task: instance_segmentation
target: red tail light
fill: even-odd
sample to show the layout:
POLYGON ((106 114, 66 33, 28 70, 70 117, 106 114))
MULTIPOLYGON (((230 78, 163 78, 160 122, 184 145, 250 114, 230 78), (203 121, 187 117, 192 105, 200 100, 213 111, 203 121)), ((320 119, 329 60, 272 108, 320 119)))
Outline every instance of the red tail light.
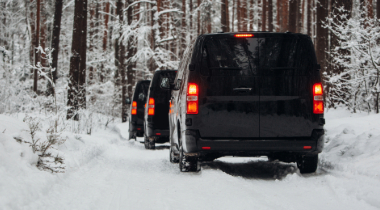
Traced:
POLYGON ((135 101, 133 101, 132 106, 131 113, 132 115, 136 115, 137 113, 137 102, 135 101))
POLYGON ((189 83, 188 85, 187 98, 187 114, 198 114, 198 101, 199 89, 197 84, 193 83, 189 83))
POLYGON ((302 148, 307 149, 312 149, 312 146, 305 146, 302 148))
POLYGON ((237 38, 245 38, 254 37, 254 35, 252 34, 235 34, 234 36, 237 38))
POLYGON ((210 147, 202 147, 203 150, 210 150, 212 148, 210 147))
POLYGON ((148 115, 154 115, 155 113, 155 102, 154 98, 149 98, 148 107, 148 115))
POLYGON ((315 83, 313 87, 313 113, 316 114, 323 114, 324 112, 323 92, 323 88, 321 83, 315 83))

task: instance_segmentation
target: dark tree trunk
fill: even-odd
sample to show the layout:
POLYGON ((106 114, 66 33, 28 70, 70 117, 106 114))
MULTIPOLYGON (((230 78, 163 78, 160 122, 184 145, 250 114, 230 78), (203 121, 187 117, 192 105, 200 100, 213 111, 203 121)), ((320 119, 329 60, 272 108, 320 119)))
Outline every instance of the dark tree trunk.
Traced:
POLYGON ((243 31, 247 31, 247 2, 246 0, 242 0, 241 3, 241 30, 243 31))
POLYGON ((288 31, 293 32, 293 33, 297 32, 297 18, 298 0, 290 0, 289 5, 289 16, 288 31))
POLYGON ((297 0, 297 4, 296 17, 296 22, 297 26, 296 27, 296 31, 297 33, 301 33, 302 31, 302 20, 303 12, 302 12, 303 10, 301 1, 304 1, 302 0, 297 0))
POLYGON ((316 38, 317 36, 316 45, 316 51, 318 62, 320 63, 321 67, 321 73, 325 72, 326 70, 327 64, 326 59, 327 41, 328 31, 327 29, 323 27, 323 23, 321 22, 325 21, 328 15, 328 10, 327 12, 328 4, 328 0, 319 0, 319 2, 317 5, 317 21, 316 26, 317 24, 316 38))
MULTIPOLYGON (((31 5, 30 8, 30 25, 31 35, 30 40, 31 38, 30 52, 29 57, 30 55, 30 63, 32 67, 35 63, 34 62, 36 49, 34 48, 37 46, 36 41, 36 20, 35 11, 33 10, 37 9, 35 7, 36 1, 34 0, 30 0, 31 5)), ((32 68, 31 70, 32 76, 34 72, 34 71, 32 68)))
POLYGON ((222 0, 221 5, 221 28, 223 32, 227 32, 228 31, 227 28, 228 28, 227 23, 227 17, 226 17, 228 9, 226 3, 229 0, 222 0))
POLYGON ((312 34, 312 17, 313 9, 312 0, 308 0, 307 7, 307 33, 311 38, 312 34))
POLYGON ((262 31, 266 31, 267 30, 266 27, 266 23, 267 25, 266 21, 267 7, 267 0, 262 0, 262 31))
MULTIPOLYGON (((36 21, 35 42, 35 63, 34 63, 36 68, 40 60, 40 57, 38 52, 36 52, 38 47, 39 47, 39 42, 40 24, 40 0, 37 0, 36 5, 37 12, 36 15, 36 21)), ((38 70, 36 69, 34 69, 34 76, 33 89, 36 94, 38 91, 38 70)))
POLYGON ((377 0, 376 7, 377 18, 380 19, 380 1, 378 0, 377 0))
POLYGON ((104 16, 104 28, 103 45, 103 51, 106 52, 107 48, 108 29, 108 25, 109 17, 110 4, 109 0, 105 3, 105 8, 104 12, 106 13, 104 16))
MULTIPOLYGON (((128 84, 127 91, 128 97, 131 97, 133 93, 132 90, 134 83, 133 64, 132 59, 134 51, 133 39, 135 39, 131 36, 127 41, 128 45, 128 52, 126 60, 127 60, 127 86, 128 84)), ((127 10, 127 19, 128 25, 131 25, 132 23, 133 18, 132 15, 132 7, 129 7, 127 10)), ((128 5, 131 5, 133 2, 133 0, 126 0, 128 1, 128 5)), ((159 8, 158 6, 157 4, 157 8, 159 8)))
POLYGON ((282 11, 281 18, 281 27, 280 31, 283 32, 285 32, 289 30, 289 25, 288 21, 289 13, 289 1, 287 0, 278 0, 282 2, 281 11, 282 11))
POLYGON ((272 32, 274 28, 273 21, 273 0, 268 0, 268 31, 272 32))
POLYGON ((87 23, 87 0, 75 0, 74 20, 72 42, 72 55, 70 61, 70 71, 68 97, 68 104, 67 119, 79 120, 79 117, 76 112, 77 112, 79 108, 85 108, 86 106, 85 101, 86 103, 85 93, 86 95, 85 86, 85 71, 86 67, 85 63, 86 59, 86 37, 87 31, 86 27, 87 23))
POLYGON ((254 7, 254 0, 250 0, 250 9, 248 15, 249 13, 250 25, 250 31, 254 31, 254 27, 253 27, 255 22, 254 21, 254 15, 257 15, 253 13, 255 12, 252 11, 254 7))
MULTIPOLYGON (((180 49, 179 56, 182 57, 183 53, 186 48, 186 34, 187 29, 186 18, 186 0, 182 0, 182 12, 181 27, 182 25, 181 34, 181 45, 180 49)), ((211 20, 210 21, 211 23, 211 20)))
MULTIPOLYGON (((45 50, 47 43, 47 37, 46 33, 47 29, 47 15, 48 15, 45 0, 40 0, 41 19, 40 34, 40 45, 43 50, 45 50)), ((46 54, 41 53, 40 56, 40 60, 42 68, 43 67, 47 67, 48 65, 46 54)))
MULTIPOLYGON (((126 96, 126 90, 125 69, 124 60, 125 56, 125 47, 122 41, 119 44, 119 39, 117 39, 116 42, 117 46, 119 46, 117 50, 115 47, 115 52, 118 56, 118 65, 117 63, 118 70, 120 77, 121 86, 122 98, 122 112, 121 114, 122 122, 125 122, 127 118, 126 119, 127 113, 127 105, 125 104, 126 96)), ((120 23, 119 32, 119 37, 123 36, 122 35, 122 26, 124 22, 124 17, 123 13, 124 5, 122 1, 123 0, 118 0, 117 3, 117 12, 116 12, 119 18, 119 25, 120 23)))
MULTIPOLYGON (((52 67, 53 71, 51 74, 52 80, 55 84, 57 79, 58 63, 59 48, 60 36, 61 24, 62 8, 63 4, 62 0, 56 0, 55 3, 55 10, 53 28, 52 39, 52 43, 51 47, 53 51, 52 54, 52 67)), ((49 89, 49 94, 54 94, 53 86, 52 85, 49 89)))

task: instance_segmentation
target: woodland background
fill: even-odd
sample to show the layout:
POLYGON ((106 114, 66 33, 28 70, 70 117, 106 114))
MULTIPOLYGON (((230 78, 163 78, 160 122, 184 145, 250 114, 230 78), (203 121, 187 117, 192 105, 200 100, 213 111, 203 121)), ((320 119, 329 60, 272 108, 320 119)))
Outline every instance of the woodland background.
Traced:
POLYGON ((186 46, 200 34, 208 33, 236 31, 263 31, 304 33, 312 37, 324 80, 326 106, 330 108, 342 106, 354 112, 362 111, 370 113, 379 113, 380 73, 380 29, 379 25, 380 9, 380 1, 370 0, 170 0, 0 0, 0 114, 28 113, 37 112, 45 114, 52 122, 56 132, 67 127, 71 122, 73 131, 90 133, 96 123, 105 125, 114 120, 126 119, 128 107, 122 102, 132 95, 132 89, 137 80, 150 79, 156 69, 176 69, 186 46))

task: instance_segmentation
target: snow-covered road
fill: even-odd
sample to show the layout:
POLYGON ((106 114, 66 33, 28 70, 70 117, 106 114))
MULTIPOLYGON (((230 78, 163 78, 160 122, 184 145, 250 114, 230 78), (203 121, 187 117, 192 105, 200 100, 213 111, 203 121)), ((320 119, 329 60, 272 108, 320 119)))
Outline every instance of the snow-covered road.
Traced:
MULTIPOLYGON (((54 175, 29 167, 28 174, 16 169, 8 174, 17 174, 17 176, 3 178, 0 182, 0 209, 186 209, 319 209, 350 209, 359 210, 380 208, 380 179, 377 174, 379 166, 375 165, 376 169, 367 173, 350 168, 346 163, 343 167, 331 153, 321 155, 321 165, 316 174, 306 175, 300 175, 296 165, 279 162, 269 162, 264 158, 220 158, 213 162, 203 163, 201 173, 179 173, 178 165, 169 163, 168 145, 159 146, 156 150, 145 150, 144 145, 137 141, 129 141, 124 138, 127 134, 127 124, 117 124, 111 129, 95 133, 91 136, 85 135, 73 138, 60 148, 66 155, 67 171, 63 174, 54 175)), ((331 141, 335 139, 335 143, 343 136, 339 132, 335 135, 328 131, 331 141)), ((333 152, 334 148, 347 147, 343 145, 334 145, 331 149, 327 143, 327 151, 333 152)), ((379 155, 372 157, 372 162, 379 163, 379 155)), ((343 119, 339 125, 331 123, 330 128, 341 126, 343 119)), ((359 168, 371 161, 360 164, 355 160, 359 168)), ((341 128, 340 132, 347 132, 347 126, 341 128)), ((7 175, 2 169, 0 164, 0 175, 7 175)), ((346 157, 342 157, 341 163, 348 162, 346 157)), ((380 135, 380 131, 376 131, 373 135, 380 135)), ((379 143, 379 136, 375 139, 379 143)), ((358 138, 359 133, 353 138, 358 138)))

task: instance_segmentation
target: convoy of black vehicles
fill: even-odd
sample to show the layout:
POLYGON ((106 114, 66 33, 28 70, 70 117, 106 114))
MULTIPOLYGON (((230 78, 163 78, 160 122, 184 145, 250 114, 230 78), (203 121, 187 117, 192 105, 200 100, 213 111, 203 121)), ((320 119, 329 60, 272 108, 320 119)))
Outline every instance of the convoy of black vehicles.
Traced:
POLYGON ((147 99, 149 84, 150 86, 150 80, 144 80, 137 82, 137 83, 135 87, 134 93, 132 97, 132 101, 129 100, 128 104, 131 104, 131 110, 129 120, 129 139, 135 138, 136 140, 136 136, 141 137, 145 136, 144 135, 144 107, 147 99))
MULTIPOLYGON (((185 51, 173 84, 166 84, 157 85, 154 78, 150 87, 150 92, 160 89, 168 89, 173 91, 164 97, 170 97, 170 109, 164 109, 160 119, 169 113, 169 123, 170 131, 164 135, 170 135, 170 162, 179 162, 180 171, 199 171, 201 161, 210 161, 223 156, 268 156, 269 160, 278 160, 286 162, 296 162, 301 173, 308 173, 315 172, 318 162, 318 154, 322 151, 324 142, 324 114, 323 91, 320 74, 313 45, 309 36, 301 34, 287 33, 251 32, 243 33, 221 33, 200 35, 195 42, 188 46, 185 51)), ((154 125, 163 124, 167 125, 167 121, 154 121, 148 115, 151 106, 147 105, 145 112, 146 148, 153 148, 152 142, 157 142, 157 131, 153 126, 150 130, 149 118, 154 125)), ((154 96, 153 109, 158 101, 158 96, 154 96)), ((153 114, 158 115, 159 110, 155 109, 153 114)))
POLYGON ((144 113, 144 144, 146 149, 155 149, 155 143, 162 143, 169 142, 169 122, 168 117, 170 96, 171 96, 170 86, 174 81, 177 71, 175 70, 159 70, 154 72, 153 78, 149 86, 147 102, 144 113))

